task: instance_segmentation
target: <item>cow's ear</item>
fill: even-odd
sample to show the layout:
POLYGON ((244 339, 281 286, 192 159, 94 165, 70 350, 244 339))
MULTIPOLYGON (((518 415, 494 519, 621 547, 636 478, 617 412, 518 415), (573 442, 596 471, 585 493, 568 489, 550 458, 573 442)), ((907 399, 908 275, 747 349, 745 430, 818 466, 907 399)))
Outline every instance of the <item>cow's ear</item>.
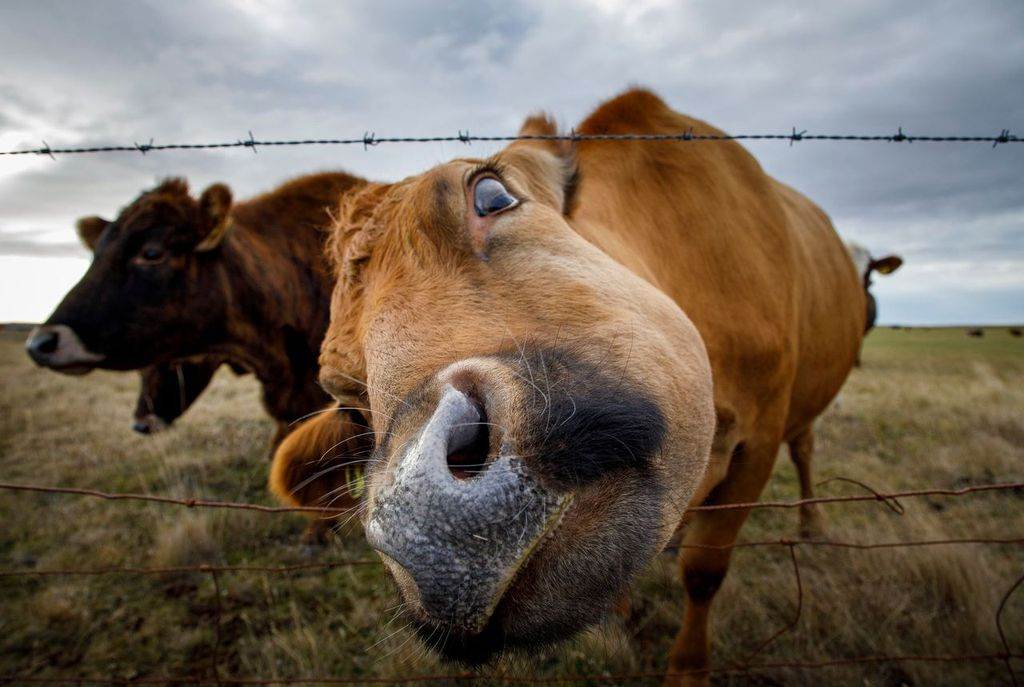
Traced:
POLYGON ((903 262, 902 258, 896 255, 891 255, 878 259, 872 260, 871 269, 881 274, 885 275, 893 273, 902 266, 903 262))
POLYGON ((568 216, 572 214, 576 206, 579 175, 574 146, 570 140, 551 138, 558 135, 557 125, 549 115, 537 114, 527 118, 519 130, 519 136, 536 138, 516 141, 501 153, 501 158, 525 176, 532 196, 568 216))
POLYGON ((76 223, 76 230, 81 241, 90 251, 94 251, 100 237, 104 230, 109 226, 110 222, 98 216, 87 216, 79 219, 76 223))
POLYGON ((363 467, 374 447, 373 432, 362 413, 335 405, 322 411, 302 423, 286 436, 274 454, 269 481, 269 489, 286 505, 340 508, 348 508, 357 504, 362 497, 365 487, 363 467))
POLYGON ((195 247, 196 252, 203 252, 211 250, 219 246, 227 232, 230 224, 229 217, 232 201, 232 193, 226 185, 221 183, 217 183, 208 187, 201 195, 199 201, 200 223, 199 230, 199 240, 195 247))

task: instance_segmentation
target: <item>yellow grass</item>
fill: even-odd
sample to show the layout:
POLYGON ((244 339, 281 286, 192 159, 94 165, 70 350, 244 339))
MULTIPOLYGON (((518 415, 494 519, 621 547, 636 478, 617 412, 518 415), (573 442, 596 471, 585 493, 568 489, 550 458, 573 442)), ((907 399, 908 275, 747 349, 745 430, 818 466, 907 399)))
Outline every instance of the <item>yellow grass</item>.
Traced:
MULTIPOLYGON (((819 425, 818 476, 850 476, 883 491, 1024 480, 1024 340, 992 328, 979 340, 953 330, 879 330, 868 339, 863 364, 819 425)), ((269 503, 264 487, 270 423, 261 412, 254 382, 222 373, 193 410, 168 433, 146 439, 128 430, 136 386, 135 375, 102 373, 74 379, 35 369, 20 350, 22 333, 0 332, 0 480, 269 503)), ((766 648, 758 662, 815 661, 870 655, 987 653, 1000 651, 993 617, 1001 596, 1024 569, 1024 547, 967 545, 860 552, 806 547, 796 549, 805 594, 798 625, 766 648)), ((211 679, 217 605, 208 573, 152 576, 0 577, 0 676, 77 676, 129 678, 198 675, 211 679)), ((272 678, 301 676, 394 677, 453 671, 426 654, 394 615, 400 600, 378 565, 289 574, 221 573, 220 676, 272 678)), ((320 551, 301 545, 302 517, 230 511, 192 511, 179 507, 0 491, 0 568, 10 569, 237 564, 273 565, 372 557, 356 529, 320 551)), ((679 623, 682 598, 675 561, 667 555, 654 563, 632 591, 629 618, 618 617, 562 646, 485 668, 486 674, 555 676, 665 670, 665 654, 679 623)), ((1024 536, 1024 493, 991 493, 965 497, 905 499, 902 517, 877 503, 826 506, 828 534, 833 539, 876 542, 925 538, 1024 536)), ((740 549, 715 607, 716 665, 742 664, 761 641, 792 619, 796 608, 796 582, 786 548, 740 549)), ((714 676, 718 684, 955 684, 1008 682, 1006 666, 998 662, 946 666, 907 662, 811 670, 784 669, 714 676)), ((741 536, 749 540, 796 536, 796 512, 757 510, 741 536)), ((1007 606, 1003 621, 1015 652, 1024 652, 1024 593, 1022 588, 1007 606)), ((764 498, 796 499, 795 472, 783 454, 764 498)), ((831 482, 820 493, 858 493, 854 485, 831 482)))

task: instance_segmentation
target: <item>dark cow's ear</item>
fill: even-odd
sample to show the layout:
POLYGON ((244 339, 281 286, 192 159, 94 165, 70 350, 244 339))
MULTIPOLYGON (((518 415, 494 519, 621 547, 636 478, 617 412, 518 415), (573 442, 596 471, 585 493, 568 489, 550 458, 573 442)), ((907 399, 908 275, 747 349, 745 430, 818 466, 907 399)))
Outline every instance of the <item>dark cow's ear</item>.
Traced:
POLYGON ((217 183, 208 187, 201 195, 199 201, 200 220, 199 233, 199 240, 195 247, 196 252, 203 252, 211 250, 219 246, 227 232, 230 224, 229 217, 232 201, 232 193, 226 185, 221 183, 217 183))
POLYGON ((79 219, 76 223, 76 230, 81 241, 90 251, 94 251, 99 238, 110 222, 98 216, 87 216, 79 219))
POLYGON ((885 275, 893 273, 902 266, 903 262, 902 258, 896 255, 890 255, 883 258, 872 260, 870 268, 879 273, 885 275))
POLYGON ((558 135, 557 125, 549 115, 537 114, 527 118, 520 129, 519 136, 534 137, 512 143, 502 154, 502 158, 507 160, 515 167, 526 174, 531 191, 535 198, 557 209, 566 216, 572 215, 576 205, 579 175, 574 146, 570 140, 552 138, 558 135))

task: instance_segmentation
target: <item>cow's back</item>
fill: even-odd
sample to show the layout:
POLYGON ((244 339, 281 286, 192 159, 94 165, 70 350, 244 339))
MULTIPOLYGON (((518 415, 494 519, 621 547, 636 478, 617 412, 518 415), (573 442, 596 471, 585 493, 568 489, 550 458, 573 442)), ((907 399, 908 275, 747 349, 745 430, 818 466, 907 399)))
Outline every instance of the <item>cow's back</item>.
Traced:
MULTIPOLYGON (((695 324, 705 340, 714 373, 716 404, 749 430, 757 425, 788 426, 810 421, 833 396, 846 375, 859 341, 857 318, 838 303, 857 291, 853 268, 825 215, 802 196, 771 179, 743 147, 732 141, 700 142, 618 142, 584 141, 577 147, 581 179, 579 210, 572 220, 581 233, 671 296, 695 324), (819 331, 831 348, 813 342, 819 331), (800 395, 790 410, 790 395, 800 395), (807 374, 816 367, 822 374, 807 374), (831 292, 822 298, 822 287, 831 292)), ((722 134, 708 124, 673 112, 657 97, 645 91, 631 91, 603 105, 576 130, 582 134, 669 133, 722 134)))
POLYGON ((232 210, 234 226, 231 238, 235 243, 237 266, 227 277, 234 279, 250 279, 255 277, 270 286, 276 302, 268 305, 278 311, 283 322, 304 334, 311 346, 318 348, 329 319, 329 301, 334 279, 324 246, 333 219, 331 214, 342 195, 366 181, 342 172, 325 172, 298 177, 268 192, 236 204, 232 210))

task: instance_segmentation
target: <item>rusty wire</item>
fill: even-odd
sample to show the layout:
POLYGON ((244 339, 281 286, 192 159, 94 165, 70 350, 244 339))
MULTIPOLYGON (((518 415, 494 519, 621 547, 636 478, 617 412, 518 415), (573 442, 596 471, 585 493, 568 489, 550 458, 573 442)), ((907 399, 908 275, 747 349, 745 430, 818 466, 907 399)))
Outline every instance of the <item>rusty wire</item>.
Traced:
MULTIPOLYGON (((304 506, 268 506, 256 504, 189 498, 176 498, 152 494, 114 493, 89 489, 4 482, 0 482, 0 490, 78 495, 109 500, 125 500, 151 502, 197 508, 248 510, 265 513, 279 513, 300 512, 336 515, 353 511, 356 507, 345 509, 339 508, 304 506)), ((892 508, 892 503, 899 498, 935 496, 953 497, 987 491, 1024 490, 1024 482, 1015 482, 971 486, 958 489, 937 488, 887 493, 871 490, 871 494, 807 498, 789 501, 766 501, 695 506, 687 507, 685 512, 693 512, 765 508, 770 509, 789 509, 805 505, 878 501, 892 508)))
POLYGON ((991 143, 993 148, 1000 144, 1019 143, 1024 140, 1004 129, 994 136, 946 135, 914 135, 904 133, 900 126, 894 134, 814 134, 792 127, 789 133, 718 134, 696 133, 692 131, 670 134, 579 134, 574 131, 567 134, 499 135, 472 135, 467 131, 459 131, 457 135, 415 136, 377 136, 372 132, 365 132, 362 137, 344 138, 257 140, 250 129, 245 138, 220 142, 155 144, 153 137, 145 144, 138 143, 73 147, 52 147, 43 140, 42 147, 0 151, 0 155, 44 155, 54 159, 59 154, 84 154, 124 152, 146 154, 152 151, 185 150, 248 149, 255 153, 259 147, 362 145, 364 149, 385 143, 436 143, 455 142, 467 145, 476 142, 510 142, 524 140, 581 142, 586 141, 647 141, 670 142, 745 141, 785 141, 790 144, 807 141, 914 143, 991 143))
MULTIPOLYGON (((542 677, 469 673, 442 674, 387 678, 377 677, 318 677, 266 678, 222 677, 219 684, 264 686, 281 685, 349 685, 372 684, 394 685, 401 684, 487 681, 491 683, 520 684, 557 684, 587 682, 623 683, 629 681, 658 679, 698 675, 750 673, 784 669, 804 670, 886 663, 946 663, 1011 661, 1024 660, 1024 653, 988 653, 956 655, 886 655, 853 657, 816 661, 787 661, 767 662, 741 667, 704 668, 687 671, 657 671, 613 674, 581 674, 556 677, 542 677)), ((181 684, 193 685, 216 684, 213 679, 194 676, 136 678, 106 677, 54 677, 12 676, 0 677, 0 682, 33 684, 104 685, 158 685, 181 684)))
MULTIPOLYGON (((246 565, 221 565, 203 564, 188 566, 159 567, 117 566, 100 568, 0 569, 0 578, 11 577, 39 577, 74 576, 87 577, 123 574, 144 575, 167 575, 191 573, 251 573, 284 574, 321 571, 345 567, 381 565, 379 559, 348 559, 344 560, 278 566, 246 565)), ((793 548, 802 546, 813 547, 830 547, 863 550, 969 544, 988 545, 1024 545, 1024 537, 993 538, 989 537, 915 540, 884 542, 857 542, 819 539, 813 540, 795 540, 787 539, 747 541, 721 545, 703 544, 681 544, 667 548, 669 552, 681 549, 716 549, 761 548, 775 546, 793 548)))
MULTIPOLYGON (((1024 654, 1013 653, 1002 622, 1002 615, 1013 593, 1024 584, 1024 574, 1017 578, 1003 596, 995 613, 995 624, 1003 651, 998 653, 954 655, 900 655, 855 657, 816 661, 752 662, 772 643, 798 626, 804 603, 804 592, 796 546, 833 547, 863 550, 888 548, 968 544, 1023 545, 1024 537, 977 537, 881 542, 857 542, 821 539, 796 540, 784 539, 749 541, 722 545, 700 544, 680 544, 677 548, 701 548, 724 549, 780 546, 788 548, 795 580, 796 599, 794 616, 757 646, 742 664, 682 672, 657 672, 610 675, 579 675, 559 677, 524 677, 471 673, 413 676, 398 678, 336 678, 330 677, 252 678, 223 676, 221 672, 223 606, 220 574, 247 572, 283 574, 361 565, 377 565, 380 561, 357 559, 279 566, 241 565, 207 565, 164 567, 110 567, 95 569, 48 569, 0 570, 0 577, 91 576, 114 574, 144 574, 204 573, 211 577, 214 596, 214 636, 209 669, 212 679, 197 675, 162 678, 0 676, 0 683, 51 684, 195 684, 235 685, 392 684, 475 681, 480 679, 510 684, 552 684, 582 682, 619 682, 712 673, 725 674, 785 669, 820 669, 861 664, 912 662, 1003 662, 1014 686, 1018 684, 1012 662, 1024 659, 1024 654)), ((953 489, 938 488, 892 493, 882 493, 863 483, 852 481, 868 491, 870 495, 826 497, 799 500, 701 506, 690 510, 717 510, 735 508, 790 508, 811 503, 840 503, 877 501, 902 514, 898 498, 921 496, 960 496, 973 493, 1024 488, 1022 483, 989 484, 953 489)), ((107 493, 96 490, 7 483, 0 483, 0 489, 87 496, 109 500, 134 500, 195 507, 240 509, 269 513, 288 512, 338 513, 338 509, 298 507, 270 507, 253 504, 197 499, 179 499, 148 494, 107 493)))
POLYGON ((190 508, 200 508, 246 510, 267 513, 280 513, 297 512, 337 514, 345 509, 317 507, 293 506, 269 506, 254 504, 192 498, 176 498, 151 494, 123 493, 112 493, 89 489, 0 482, 0 489, 6 490, 75 495, 111 500, 141 501, 184 506, 190 508))

